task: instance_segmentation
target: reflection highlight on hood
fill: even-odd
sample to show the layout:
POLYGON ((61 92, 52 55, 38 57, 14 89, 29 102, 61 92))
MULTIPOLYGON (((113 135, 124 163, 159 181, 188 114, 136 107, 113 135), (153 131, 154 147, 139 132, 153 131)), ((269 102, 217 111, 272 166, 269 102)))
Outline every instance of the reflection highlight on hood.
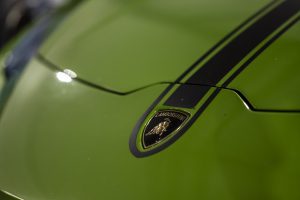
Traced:
POLYGON ((74 71, 67 69, 66 69, 62 72, 58 72, 56 73, 56 77, 60 82, 69 83, 73 81, 71 80, 77 77, 77 75, 74 71))

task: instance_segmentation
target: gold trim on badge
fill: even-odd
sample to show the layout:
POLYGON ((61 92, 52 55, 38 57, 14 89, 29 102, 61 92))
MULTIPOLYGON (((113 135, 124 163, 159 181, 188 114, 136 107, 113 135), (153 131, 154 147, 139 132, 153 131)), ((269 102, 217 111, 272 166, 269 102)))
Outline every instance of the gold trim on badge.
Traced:
POLYGON ((178 110, 175 110, 167 109, 165 110, 160 110, 156 111, 149 121, 148 121, 143 130, 141 139, 142 141, 142 146, 144 150, 148 150, 153 147, 157 145, 165 142, 171 138, 173 136, 185 125, 188 120, 190 116, 190 114, 186 112, 178 110), (182 121, 178 127, 176 127, 176 129, 172 131, 166 136, 162 138, 160 137, 162 137, 164 133, 168 132, 168 131, 174 120, 177 120, 175 119, 182 121), (151 130, 146 133, 145 133, 147 128, 149 125, 156 117, 161 117, 164 119, 163 120, 157 123, 151 130), (154 143, 150 145, 146 145, 145 142, 145 136, 158 136, 158 140, 154 142, 154 143))

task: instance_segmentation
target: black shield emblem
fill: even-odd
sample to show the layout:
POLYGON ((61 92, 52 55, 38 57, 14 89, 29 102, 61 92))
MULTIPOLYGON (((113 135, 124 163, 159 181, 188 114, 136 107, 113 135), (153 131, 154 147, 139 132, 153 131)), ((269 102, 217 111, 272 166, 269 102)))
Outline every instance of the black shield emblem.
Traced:
POLYGON ((144 149, 150 148, 151 147, 165 140, 170 136, 176 133, 182 126, 189 116, 189 114, 185 112, 172 110, 162 110, 155 113, 155 114, 148 123, 145 128, 143 132, 142 141, 144 149))

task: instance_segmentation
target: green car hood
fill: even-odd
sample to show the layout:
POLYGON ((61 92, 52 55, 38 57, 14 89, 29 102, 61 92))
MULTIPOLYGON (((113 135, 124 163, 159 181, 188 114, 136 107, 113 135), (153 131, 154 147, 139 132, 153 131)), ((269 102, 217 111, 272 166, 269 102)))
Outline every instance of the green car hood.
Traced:
POLYGON ((165 0, 145 1, 96 0, 92 1, 84 1, 77 9, 73 11, 48 40, 40 51, 46 58, 60 67, 72 69, 82 78, 105 87, 124 92, 154 83, 167 81, 173 82, 204 53, 229 32, 264 5, 268 1, 254 1, 250 3, 236 0, 223 2, 217 0, 209 1, 201 1, 193 0, 183 1, 165 0))
MULTIPOLYGON (((151 1, 83 1, 60 25, 48 39, 40 51, 39 55, 30 61, 11 93, 1 114, 0 125, 0 190, 24 200, 81 200, 85 199, 180 200, 251 200, 255 199, 274 200, 300 200, 299 186, 300 182, 300 154, 299 113, 250 110, 241 99, 242 94, 257 108, 284 109, 291 110, 299 107, 298 77, 299 25, 295 24, 259 56, 225 88, 215 88, 223 86, 223 80, 208 88, 209 92, 198 104, 196 108, 182 108, 195 116, 202 107, 213 95, 215 91, 219 92, 182 136, 171 145, 161 151, 149 156, 138 158, 132 152, 130 140, 141 117, 164 91, 172 85, 171 94, 183 85, 198 88, 209 87, 189 84, 173 84, 184 71, 227 34, 269 2, 239 0, 225 1, 151 1), (154 83, 171 82, 154 85, 125 95, 121 95, 99 90, 82 83, 79 79, 121 92, 125 92, 154 83), (68 68, 76 72, 79 78, 67 81, 61 79, 61 73, 48 66, 49 62, 62 70, 68 68)), ((136 146, 142 142, 137 138, 136 146)), ((142 130, 146 123, 139 128, 142 130)))
MULTIPOLYGON (((220 1, 216 0, 204 1, 190 0, 186 1, 172 0, 135 1, 105 0, 100 1, 92 0, 82 2, 61 24, 49 38, 40 51, 43 56, 61 69, 67 68, 76 72, 80 78, 109 89, 121 92, 128 92, 149 85, 164 82, 174 82, 191 66, 215 44, 252 15, 270 2, 258 0, 253 1, 239 0, 220 1)), ((295 92, 295 88, 300 85, 299 75, 300 71, 299 65, 300 61, 298 54, 300 50, 300 28, 298 24, 292 28, 277 42, 276 42, 234 81, 228 87, 239 90, 255 107, 269 109, 300 109, 300 97, 299 92, 295 92)), ((200 84, 210 84, 204 81, 200 84)), ((221 83, 214 85, 221 87, 221 83)))
POLYGON ((159 153, 145 158, 137 158, 129 152, 128 143, 132 130, 141 116, 149 106, 162 92, 167 86, 166 84, 158 85, 124 96, 117 95, 97 90, 74 81, 67 83, 57 80, 56 73, 35 59, 31 62, 20 80, 2 114, 0 122, 0 189, 24 200, 71 200, 102 199, 163 200, 167 199, 180 200, 187 198, 193 200, 243 200, 264 199, 295 200, 299 199, 299 180, 300 156, 299 114, 281 113, 266 113, 249 111, 233 91, 223 90, 190 129, 175 143, 159 153))

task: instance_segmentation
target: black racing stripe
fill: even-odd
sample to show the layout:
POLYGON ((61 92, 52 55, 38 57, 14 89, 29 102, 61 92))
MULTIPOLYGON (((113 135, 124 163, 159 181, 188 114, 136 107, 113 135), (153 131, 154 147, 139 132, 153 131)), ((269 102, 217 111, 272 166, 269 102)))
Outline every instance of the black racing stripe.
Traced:
MULTIPOLYGON (((162 93, 151 105, 138 121, 134 129, 129 141, 129 146, 131 153, 137 157, 145 157, 158 152, 164 149, 168 146, 175 142, 193 123, 206 108, 217 95, 220 89, 218 87, 201 107, 191 119, 186 126, 181 129, 179 133, 174 136, 163 145, 159 146, 151 151, 141 152, 137 149, 136 142, 137 136, 145 120, 149 114, 170 91, 174 87, 175 83, 169 85, 162 93)), ((264 12, 280 0, 273 0, 265 6, 255 13, 249 18, 228 34, 215 45, 210 49, 201 57, 190 67, 177 79, 176 83, 180 82, 182 79, 200 63, 204 60, 225 42, 229 39, 258 16, 264 12)))
MULTIPOLYGON (((259 55, 266 50, 268 46, 269 46, 274 42, 282 35, 293 26, 300 20, 300 17, 298 17, 294 19, 288 24, 279 32, 267 41, 265 45, 264 45, 256 51, 254 55, 248 59, 245 63, 249 64, 259 55)), ((220 92, 223 88, 216 88, 215 90, 209 97, 205 102, 194 115, 187 125, 181 130, 183 134, 197 119, 205 110, 216 97, 220 92)), ((257 109, 253 107, 250 109, 254 111, 267 112, 273 112, 280 113, 278 112, 291 113, 297 113, 300 111, 296 110, 297 111, 289 110, 278 110, 274 111, 274 110, 261 109, 257 109)), ((234 77, 238 75, 238 73, 227 79, 230 81, 223 83, 225 84, 229 84, 232 79, 233 81, 233 77, 234 77)), ((240 94, 237 94, 244 99, 243 100, 244 101, 248 101, 246 100, 248 99, 244 98, 242 94, 235 90, 233 91, 240 94)), ((247 67, 247 65, 240 67, 239 73, 240 72, 247 67)), ((247 105, 252 105, 249 103, 247 103, 247 105)))
POLYGON ((277 2, 280 0, 274 0, 272 1, 260 9, 234 29, 230 32, 223 38, 213 46, 204 54, 195 62, 182 74, 179 76, 175 82, 178 83, 185 77, 196 67, 203 61, 212 53, 235 34, 244 27, 257 17, 257 16, 261 14, 277 2))
MULTIPOLYGON (((235 34, 248 24, 254 19, 258 16, 264 12, 272 6, 277 2, 280 0, 274 0, 264 6, 254 13, 254 14, 244 21, 234 29, 230 32, 213 46, 203 55, 187 69, 184 73, 179 76, 175 82, 176 83, 180 83, 182 79, 203 61, 210 55, 218 48, 228 40, 235 34)), ((155 101, 150 107, 151 108, 153 108, 149 110, 152 110, 158 102, 173 88, 175 84, 172 84, 163 91, 163 92, 155 101)), ((143 117, 146 117, 148 114, 148 112, 146 112, 143 117)))
MULTIPOLYGON (((163 145, 153 150, 153 151, 141 153, 139 152, 135 155, 138 157, 142 157, 147 156, 160 151, 167 147, 169 145, 173 143, 183 135, 192 125, 207 108, 213 101, 222 90, 222 88, 216 88, 212 94, 209 97, 197 111, 183 128, 173 137, 163 145)), ((271 43, 275 41, 285 32, 294 25, 300 20, 300 16, 292 21, 281 31, 272 37, 267 43, 271 43)), ((257 52, 263 52, 266 48, 266 46, 262 46, 257 52)), ((266 112, 274 112, 271 110, 259 110, 257 111, 266 112)), ((295 113, 299 111, 297 111, 284 111, 286 113, 295 113)), ((199 85, 198 85, 198 87, 204 87, 199 85)), ((282 112, 283 111, 278 111, 278 112, 282 112)), ((252 110, 256 110, 255 108, 252 110)))
MULTIPOLYGON (((254 49, 277 29, 286 22, 300 10, 300 0, 286 0, 262 17, 252 25, 235 38, 214 56, 185 82, 189 84, 199 84, 216 85, 219 81, 254 49)), ((170 106, 186 108, 194 108, 200 100, 206 95, 209 90, 209 87, 191 87, 186 85, 182 85, 166 100, 165 105, 170 106)))
POLYGON ((294 25, 300 20, 300 17, 297 17, 292 21, 285 27, 273 37, 268 41, 256 52, 236 71, 222 84, 222 87, 226 87, 250 64, 266 49, 282 35, 294 25))

